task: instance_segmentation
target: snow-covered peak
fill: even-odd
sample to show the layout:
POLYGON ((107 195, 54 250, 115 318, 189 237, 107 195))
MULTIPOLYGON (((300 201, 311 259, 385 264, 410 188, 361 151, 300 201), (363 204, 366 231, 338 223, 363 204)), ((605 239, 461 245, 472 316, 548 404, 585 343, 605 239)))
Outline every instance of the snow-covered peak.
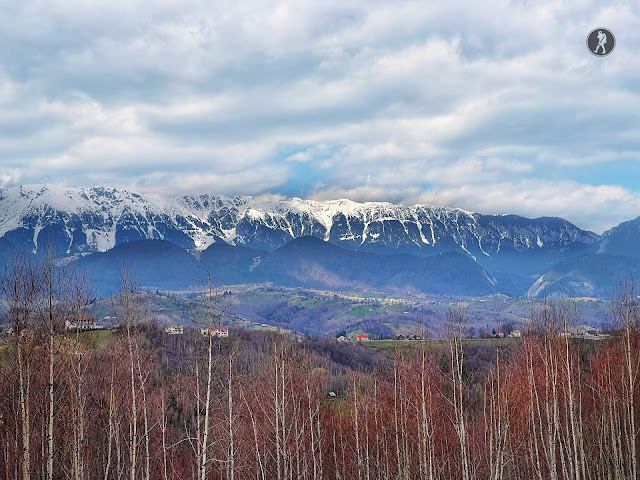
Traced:
POLYGON ((122 242, 144 239, 164 239, 188 248, 204 249, 213 243, 222 242, 272 250, 296 237, 312 235, 351 249, 404 251, 415 252, 459 250, 475 257, 481 255, 492 256, 505 247, 517 250, 543 249, 549 246, 564 247, 576 242, 594 243, 596 236, 563 221, 532 220, 515 216, 485 216, 459 209, 426 205, 396 205, 385 202, 370 202, 360 203, 346 199, 324 201, 295 198, 283 200, 266 201, 247 196, 230 197, 210 194, 169 197, 151 193, 142 194, 125 190, 100 186, 72 188, 55 185, 26 185, 0 189, 0 234, 13 243, 36 251, 43 235, 54 236, 69 254, 85 251, 104 251, 122 242))

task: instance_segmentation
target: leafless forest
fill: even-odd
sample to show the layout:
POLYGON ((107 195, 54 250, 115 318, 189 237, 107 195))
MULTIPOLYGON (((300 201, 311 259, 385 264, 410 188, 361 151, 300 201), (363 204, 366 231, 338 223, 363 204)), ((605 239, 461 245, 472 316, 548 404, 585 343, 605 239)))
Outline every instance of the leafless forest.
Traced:
MULTIPOLYGON (((80 273, 68 267, 56 267, 51 255, 38 261, 22 259, 5 266, 0 284, 4 315, 14 329, 0 347, 0 477, 8 479, 278 479, 465 479, 638 479, 638 372, 640 359, 639 306, 632 283, 621 283, 610 311, 619 332, 600 342, 575 341, 561 334, 580 319, 570 301, 540 302, 531 311, 531 324, 520 342, 509 348, 493 347, 482 367, 471 367, 463 310, 453 307, 447 316, 448 334, 437 351, 427 346, 370 361, 335 362, 338 353, 371 351, 364 347, 326 342, 324 350, 288 334, 239 332, 224 340, 195 332, 170 337, 148 323, 133 275, 123 269, 120 293, 112 299, 113 311, 121 325, 106 348, 96 348, 82 340, 80 333, 64 331, 65 322, 86 315, 91 294, 80 273)), ((202 308, 191 314, 205 328, 224 324, 224 300, 211 285, 203 287, 202 308)))

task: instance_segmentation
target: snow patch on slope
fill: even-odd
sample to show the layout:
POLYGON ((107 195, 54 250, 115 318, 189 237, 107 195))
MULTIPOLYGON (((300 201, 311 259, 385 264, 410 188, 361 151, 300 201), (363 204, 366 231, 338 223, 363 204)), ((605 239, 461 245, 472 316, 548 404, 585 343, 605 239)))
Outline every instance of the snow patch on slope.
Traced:
POLYGON ((143 194, 107 187, 69 188, 52 185, 27 185, 19 187, 0 189, 0 236, 22 227, 33 233, 34 247, 41 229, 49 225, 61 225, 67 232, 69 243, 73 231, 86 234, 86 246, 82 247, 91 251, 105 251, 115 246, 117 232, 139 234, 147 238, 166 238, 170 235, 188 235, 197 250, 203 250, 220 238, 230 244, 251 245, 252 241, 282 243, 281 231, 288 238, 311 234, 322 237, 327 241, 333 238, 341 239, 351 248, 370 246, 391 248, 434 249, 443 245, 463 251, 474 258, 479 253, 490 256, 500 251, 501 244, 508 243, 517 250, 527 250, 579 241, 588 243, 595 241, 595 235, 579 230, 567 222, 550 226, 543 220, 529 220, 511 215, 485 217, 465 210, 427 205, 395 205, 384 202, 370 202, 360 203, 345 199, 326 201, 304 200, 297 198, 280 201, 262 201, 246 196, 199 195, 170 198, 155 194, 143 194), (337 223, 337 219, 344 219, 344 229, 337 223))
POLYGON ((529 298, 535 298, 548 286, 550 282, 545 279, 545 275, 541 275, 536 281, 528 290, 526 296, 529 298))

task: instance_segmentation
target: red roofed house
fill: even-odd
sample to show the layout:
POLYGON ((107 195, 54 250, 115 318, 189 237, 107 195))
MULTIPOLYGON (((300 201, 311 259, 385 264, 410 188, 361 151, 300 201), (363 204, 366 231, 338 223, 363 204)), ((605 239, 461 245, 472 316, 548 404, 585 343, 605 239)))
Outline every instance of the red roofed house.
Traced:
POLYGON ((223 327, 220 328, 214 327, 210 329, 208 327, 206 328, 202 328, 201 330, 201 334, 206 336, 208 334, 211 336, 226 337, 230 336, 229 335, 228 329, 223 327))

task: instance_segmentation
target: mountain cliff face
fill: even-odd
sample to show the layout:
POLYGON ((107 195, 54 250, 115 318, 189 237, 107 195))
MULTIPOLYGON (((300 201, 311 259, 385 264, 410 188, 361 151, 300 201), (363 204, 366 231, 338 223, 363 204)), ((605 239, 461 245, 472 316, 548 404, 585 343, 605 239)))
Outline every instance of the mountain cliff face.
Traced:
POLYGON ((607 253, 613 255, 620 255, 634 257, 640 257, 640 216, 636 219, 624 222, 604 233, 597 253, 607 253))
POLYGON ((586 297, 611 300, 622 281, 640 278, 640 259, 634 257, 613 255, 602 253, 582 255, 556 263, 533 283, 526 293, 529 298, 586 297))
POLYGON ((612 299, 616 289, 621 281, 640 278, 640 217, 637 218, 623 223, 605 232, 598 243, 598 247, 595 253, 575 256, 552 265, 550 269, 536 279, 527 292, 528 297, 551 297, 574 296, 593 297, 608 300, 612 299))
POLYGON ((0 235, 18 247, 36 252, 47 240, 69 255, 80 252, 102 252, 122 243, 146 239, 166 240, 184 248, 203 250, 215 243, 246 246, 250 248, 273 251, 295 238, 311 235, 347 249, 381 253, 409 253, 425 256, 451 251, 467 254, 483 264, 521 254, 539 254, 557 256, 569 251, 595 248, 599 237, 558 218, 529 219, 513 215, 483 215, 456 209, 423 205, 408 206, 385 203, 358 203, 346 200, 320 202, 295 199, 281 201, 265 202, 249 197, 206 195, 171 198, 153 194, 141 194, 113 188, 70 188, 37 185, 0 189, 0 235))

